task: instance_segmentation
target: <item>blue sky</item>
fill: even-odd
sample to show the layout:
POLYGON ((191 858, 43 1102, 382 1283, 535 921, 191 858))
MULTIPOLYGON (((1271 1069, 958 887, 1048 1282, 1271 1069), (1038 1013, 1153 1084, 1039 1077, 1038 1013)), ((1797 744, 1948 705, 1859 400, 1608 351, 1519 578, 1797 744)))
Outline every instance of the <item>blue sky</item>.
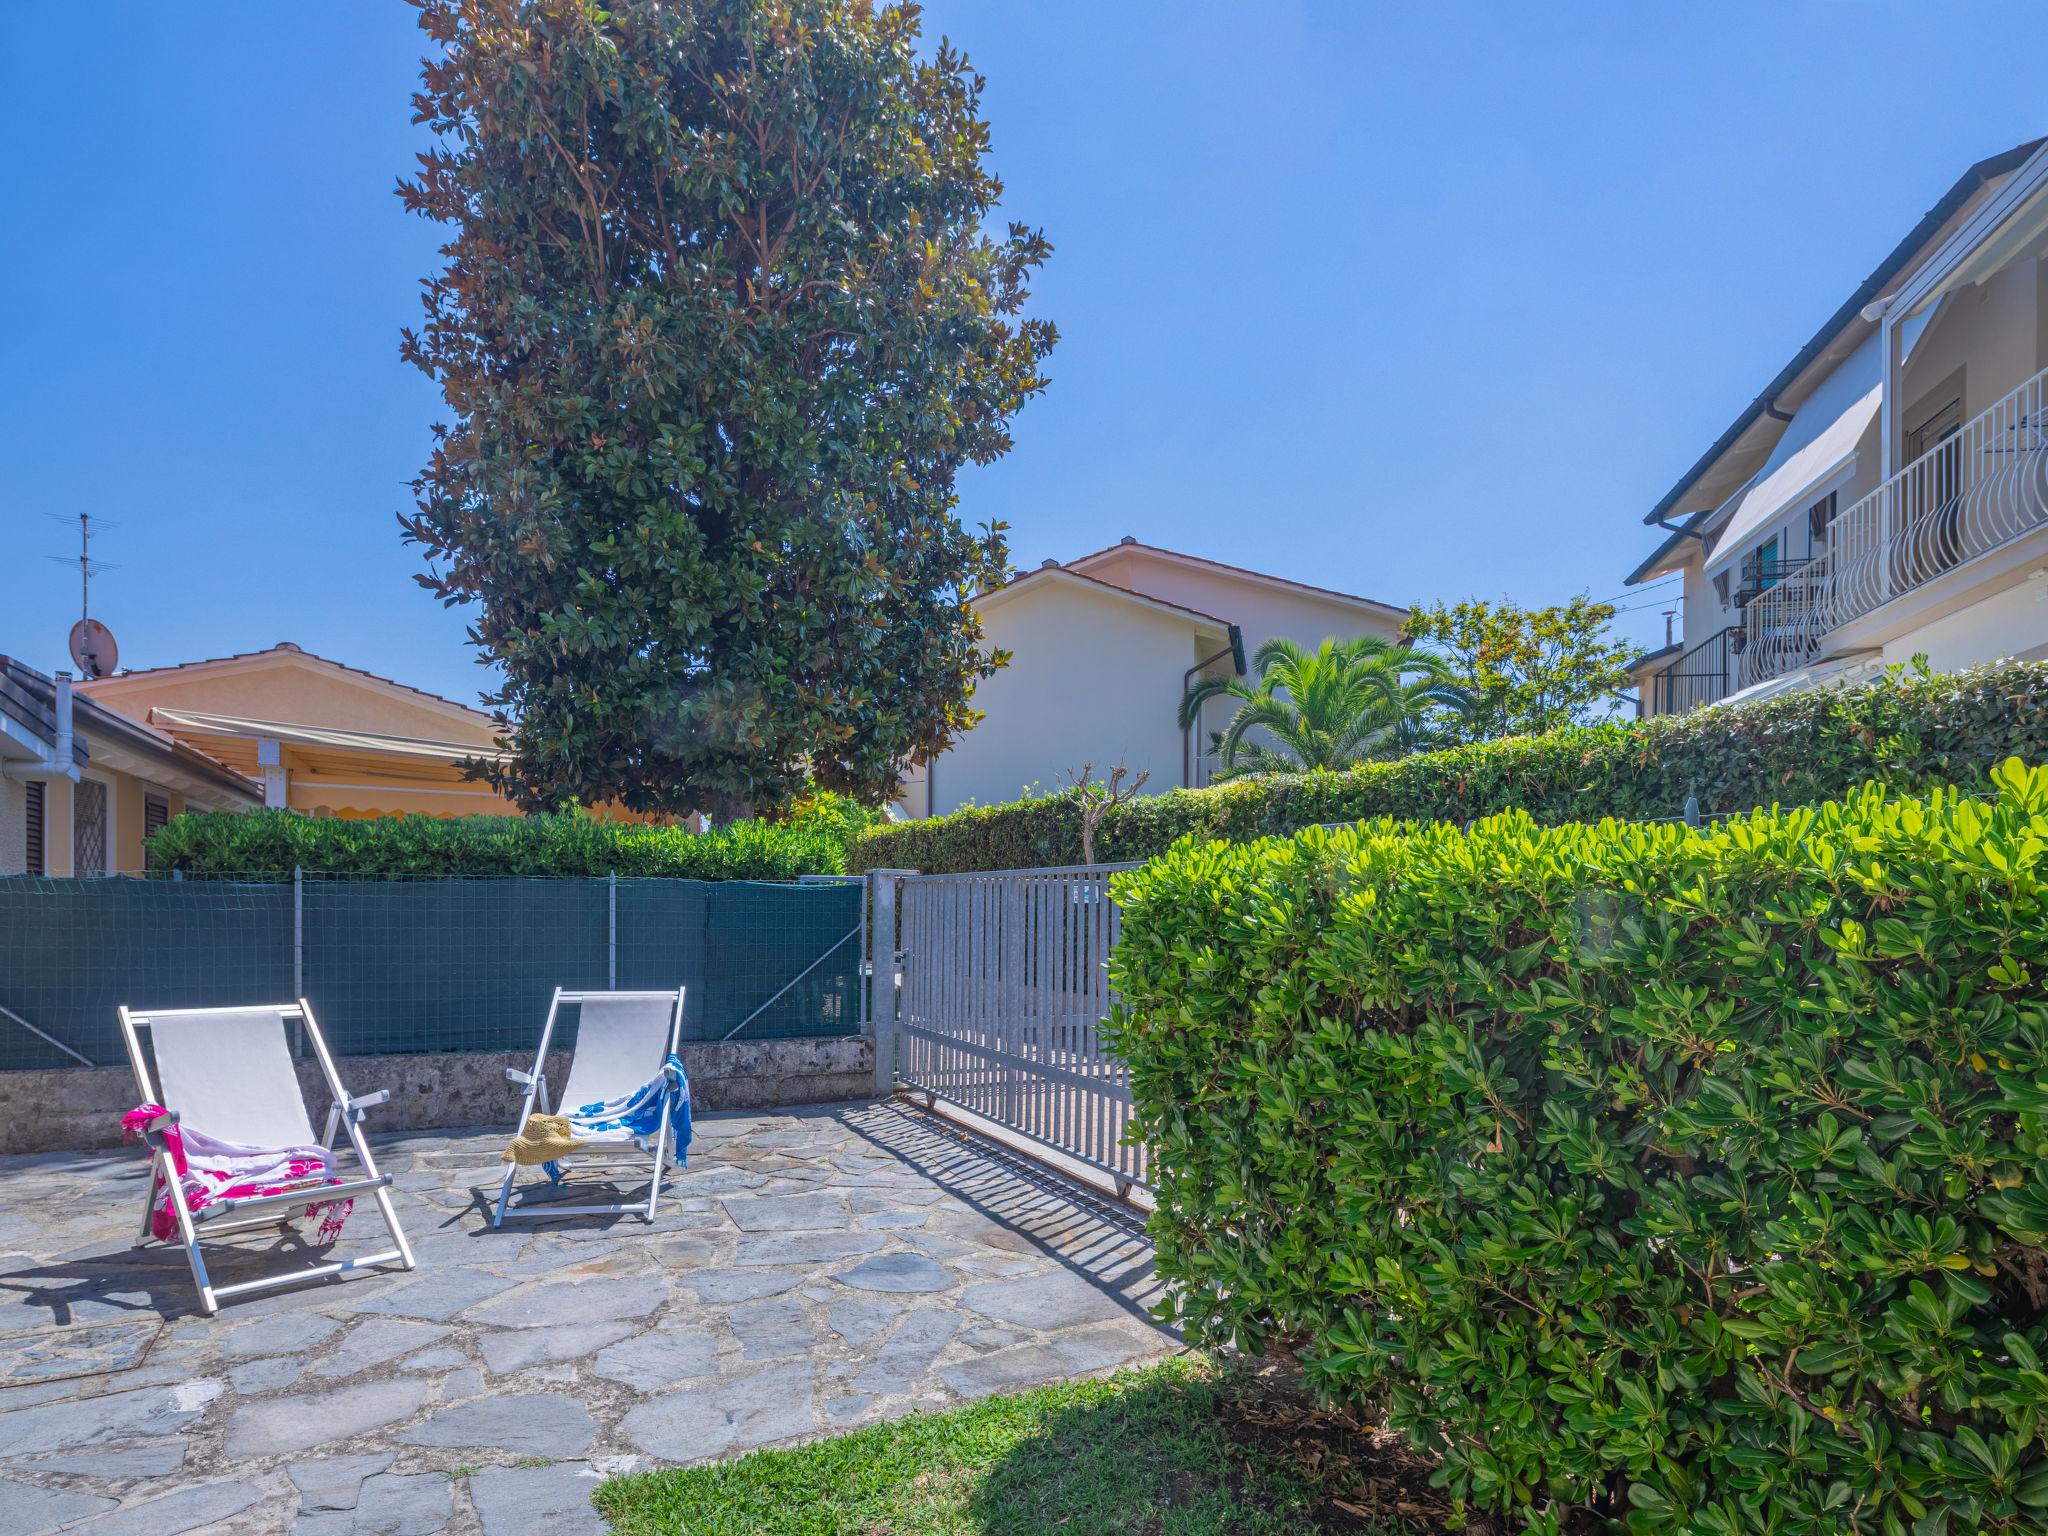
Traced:
MULTIPOLYGON (((1008 215, 1045 227, 1057 248, 1036 300, 1063 330, 1048 394, 1024 411, 1010 458, 962 478, 964 517, 1007 520, 1020 566, 1136 537, 1396 602, 1505 594, 1530 603, 1613 593, 1650 542, 1639 517, 1969 162, 2048 130, 2048 8, 2035 3, 1520 6, 940 1, 927 12, 983 69, 1008 215)), ((10 204, 0 275, 0 650, 53 667, 76 609, 75 582, 42 556, 71 552, 74 534, 44 514, 106 518, 95 604, 134 666, 254 649, 283 640, 465 700, 480 686, 462 622, 410 581, 420 564, 395 529, 440 400, 395 354, 436 240, 390 193, 420 141, 406 106, 421 40, 398 0, 120 7, 85 41, 64 6, 11 7, 0 30, 0 145, 10 204)), ((1656 593, 1621 621, 1633 638, 1662 635, 1656 593)))

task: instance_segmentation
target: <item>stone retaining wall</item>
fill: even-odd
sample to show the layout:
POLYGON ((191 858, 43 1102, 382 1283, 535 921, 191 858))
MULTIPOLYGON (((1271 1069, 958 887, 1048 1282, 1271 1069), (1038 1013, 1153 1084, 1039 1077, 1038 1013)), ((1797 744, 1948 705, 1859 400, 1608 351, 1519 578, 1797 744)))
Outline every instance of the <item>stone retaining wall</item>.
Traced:
MULTIPOLYGON (((690 1078, 693 1104, 707 1110, 768 1109, 873 1097, 872 1043, 861 1037, 684 1043, 679 1052, 690 1078)), ((390 1088, 391 1101, 368 1112, 372 1132, 503 1124, 509 1129, 520 1101, 504 1070, 531 1067, 532 1054, 485 1052, 349 1057, 337 1062, 343 1081, 356 1094, 390 1088)), ((0 1072, 0 1154, 85 1149, 119 1144, 119 1117, 136 1102, 133 1074, 124 1067, 0 1072)), ((316 1132, 323 1127, 327 1097, 316 1062, 299 1062, 300 1077, 316 1132)), ((557 1086, 566 1081, 568 1059, 551 1057, 548 1077, 557 1086)))

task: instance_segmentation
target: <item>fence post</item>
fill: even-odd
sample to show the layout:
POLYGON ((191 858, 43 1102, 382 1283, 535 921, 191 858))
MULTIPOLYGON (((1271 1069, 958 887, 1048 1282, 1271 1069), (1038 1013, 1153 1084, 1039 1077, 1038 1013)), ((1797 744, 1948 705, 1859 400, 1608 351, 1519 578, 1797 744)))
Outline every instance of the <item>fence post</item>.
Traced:
POLYGON ((914 870, 878 869, 869 871, 869 911, 868 952, 870 996, 868 1009, 874 1053, 874 1091, 877 1097, 887 1098, 893 1094, 897 1053, 897 920, 899 880, 914 870))
POLYGON ((1682 814, 1684 822, 1690 827, 1697 828, 1701 826, 1701 815, 1699 802, 1696 796, 1689 795, 1684 802, 1682 814))
POLYGON ((617 974, 617 944, 618 938, 617 915, 617 878, 615 870, 607 875, 608 898, 608 990, 618 991, 617 974))
POLYGON ((293 984, 292 997, 296 999, 305 996, 303 968, 304 934, 303 870, 301 866, 295 865, 293 875, 293 984))

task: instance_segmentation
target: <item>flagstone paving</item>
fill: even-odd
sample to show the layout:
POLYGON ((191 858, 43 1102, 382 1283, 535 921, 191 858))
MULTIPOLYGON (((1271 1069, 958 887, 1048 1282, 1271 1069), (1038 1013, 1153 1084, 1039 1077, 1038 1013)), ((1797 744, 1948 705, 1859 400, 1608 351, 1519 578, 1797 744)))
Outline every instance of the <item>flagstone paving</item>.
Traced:
MULTIPOLYGON (((257 1294, 204 1318, 179 1250, 129 1248, 144 1172, 140 1158, 99 1153, 0 1158, 0 1532, 290 1533, 294 1536, 602 1533, 588 1494, 608 1472, 710 1459, 972 1397, 1115 1368, 1178 1347, 1144 1312, 1155 1296, 1150 1248, 1128 1212, 973 1142, 916 1109, 879 1104, 700 1118, 690 1160, 651 1227, 635 1218, 579 1217, 489 1230, 503 1132, 419 1133, 377 1142, 421 1269, 257 1294)), ((297 1239, 241 1238, 214 1245, 219 1284, 308 1259, 297 1239)), ((374 1213, 360 1211, 343 1248, 373 1236, 374 1213)))

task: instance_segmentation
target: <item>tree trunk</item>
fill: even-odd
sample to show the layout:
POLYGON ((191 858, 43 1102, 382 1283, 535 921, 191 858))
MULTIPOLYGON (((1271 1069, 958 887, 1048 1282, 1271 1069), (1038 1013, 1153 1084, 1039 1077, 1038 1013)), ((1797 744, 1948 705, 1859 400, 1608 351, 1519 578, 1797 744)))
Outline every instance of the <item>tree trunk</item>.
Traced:
POLYGON ((718 791, 707 795, 704 810, 711 818, 714 828, 721 828, 735 821, 750 819, 753 813, 752 803, 746 796, 733 792, 718 791))

